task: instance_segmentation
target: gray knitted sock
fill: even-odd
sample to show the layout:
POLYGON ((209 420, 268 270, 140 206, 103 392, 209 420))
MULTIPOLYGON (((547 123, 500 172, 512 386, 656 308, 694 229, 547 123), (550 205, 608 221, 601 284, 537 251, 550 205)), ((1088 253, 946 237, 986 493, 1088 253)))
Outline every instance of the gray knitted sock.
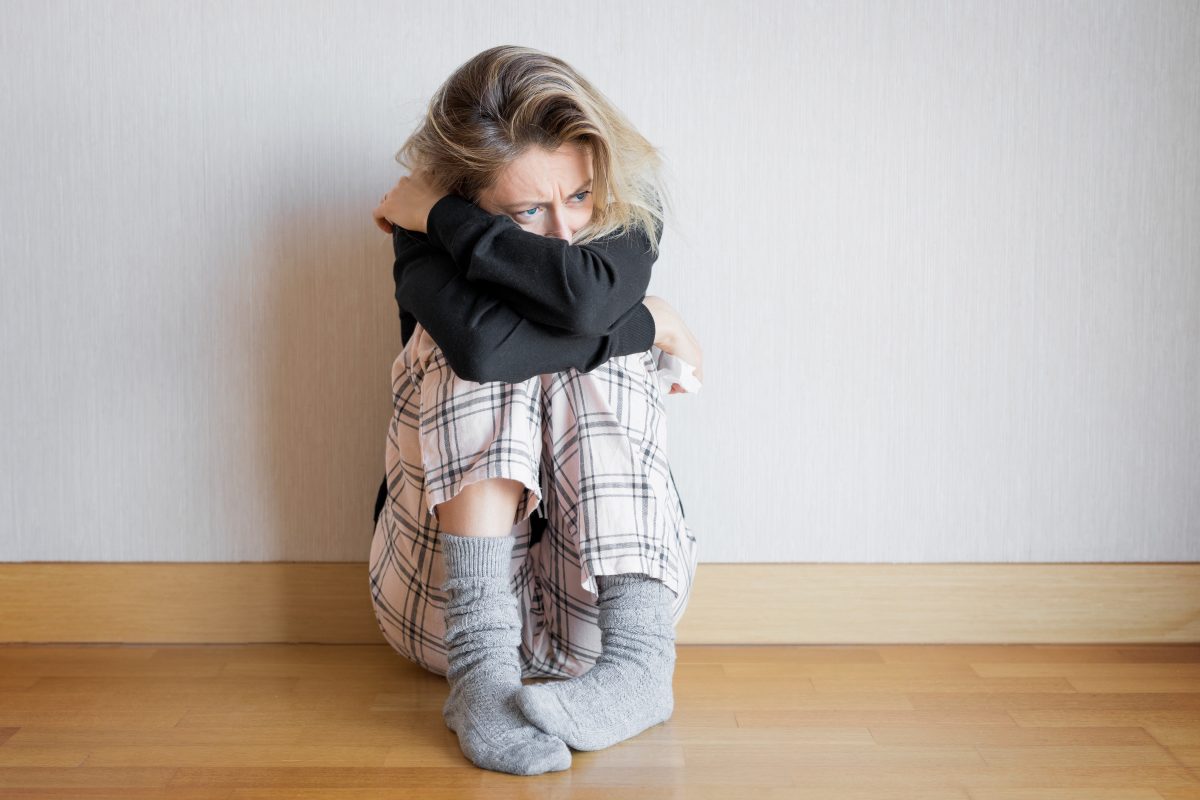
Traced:
POLYGON ((515 694, 522 684, 519 652, 521 621, 510 580, 510 560, 515 537, 464 537, 440 531, 438 537, 443 549, 447 579, 441 588, 447 592, 445 641, 448 652, 447 678, 451 688, 442 710, 447 726, 457 734, 462 752, 476 767, 519 775, 533 775, 570 768, 571 753, 562 741, 531 725, 515 705, 515 694))
POLYGON ((599 750, 636 735, 648 728, 665 721, 673 714, 673 675, 675 659, 673 609, 673 593, 664 583, 639 572, 597 577, 602 653, 589 672, 566 681, 522 686, 517 695, 517 703, 526 717, 541 729, 560 738, 575 750, 599 750))

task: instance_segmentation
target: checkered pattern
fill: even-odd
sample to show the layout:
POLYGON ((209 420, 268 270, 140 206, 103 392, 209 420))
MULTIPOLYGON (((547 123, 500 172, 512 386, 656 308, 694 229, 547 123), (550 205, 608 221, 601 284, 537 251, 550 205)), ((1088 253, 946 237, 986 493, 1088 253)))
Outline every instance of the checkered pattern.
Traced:
POLYGON ((503 476, 526 486, 514 518, 511 581, 523 615, 521 654, 523 677, 571 677, 585 673, 597 661, 601 651, 596 576, 638 572, 660 579, 674 592, 674 620, 679 621, 689 600, 697 561, 697 542, 688 525, 666 454, 666 412, 651 350, 615 357, 588 374, 571 369, 515 383, 466 381, 457 376, 432 338, 418 325, 392 367, 393 412, 386 444, 387 495, 373 534, 369 566, 372 601, 383 636, 398 652, 428 670, 444 676, 447 666, 444 641, 445 573, 435 507, 474 481, 503 476), (531 516, 539 504, 547 524, 544 536, 532 536, 531 516))

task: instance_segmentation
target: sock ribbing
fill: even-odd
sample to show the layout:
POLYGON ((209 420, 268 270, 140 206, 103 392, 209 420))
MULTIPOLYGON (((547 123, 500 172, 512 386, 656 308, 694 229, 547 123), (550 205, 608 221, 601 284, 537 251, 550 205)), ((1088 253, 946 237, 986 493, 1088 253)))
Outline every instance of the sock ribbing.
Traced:
POLYGON ((447 577, 455 578, 476 577, 507 577, 510 573, 510 563, 515 537, 511 535, 492 537, 474 537, 460 536, 442 531, 437 535, 443 549, 447 577))
POLYGON ((533 727, 516 706, 515 695, 522 685, 519 647, 521 640, 521 620, 517 599, 511 588, 510 563, 515 537, 467 537, 439 531, 447 577, 441 588, 446 592, 445 633, 450 691, 442 709, 445 722, 457 734, 463 754, 479 767, 513 774, 530 775, 567 769, 571 762, 570 752, 562 741, 533 727))

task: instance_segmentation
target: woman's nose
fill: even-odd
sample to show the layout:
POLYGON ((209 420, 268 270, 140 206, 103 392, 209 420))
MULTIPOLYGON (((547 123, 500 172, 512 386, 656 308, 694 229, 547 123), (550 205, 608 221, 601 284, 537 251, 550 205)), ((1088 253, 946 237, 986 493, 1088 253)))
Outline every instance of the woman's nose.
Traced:
POLYGON ((551 228, 547 235, 556 238, 561 238, 569 241, 572 237, 574 232, 568 227, 566 219, 561 217, 552 223, 551 228))

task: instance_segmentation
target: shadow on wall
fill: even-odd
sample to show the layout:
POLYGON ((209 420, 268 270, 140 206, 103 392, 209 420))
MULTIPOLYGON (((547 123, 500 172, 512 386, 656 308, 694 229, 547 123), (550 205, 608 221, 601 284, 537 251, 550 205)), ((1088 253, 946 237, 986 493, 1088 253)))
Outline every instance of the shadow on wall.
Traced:
MULTIPOLYGON (((380 170, 380 188, 364 186, 360 197, 336 197, 337 181, 326 181, 332 196, 322 197, 322 204, 297 209, 297 198, 313 196, 309 174, 278 175, 268 184, 279 193, 279 214, 255 236, 244 262, 259 272, 251 278, 237 276, 241 297, 235 317, 246 324, 238 341, 245 351, 227 362, 236 371, 230 384, 246 393, 242 413, 246 434, 260 439, 256 446, 239 443, 234 449, 255 455, 265 497, 252 498, 253 487, 231 489, 247 507, 233 519, 261 519, 260 525, 235 535, 263 539, 259 546, 246 545, 247 559, 270 561, 338 561, 361 563, 364 613, 371 615, 367 573, 376 492, 383 475, 386 434, 392 408, 389 370, 401 348, 400 327, 393 296, 391 239, 371 221, 372 201, 388 187, 387 170, 380 170)), ((300 585, 279 587, 291 598, 309 597, 314 587, 300 585)), ((304 609, 305 602, 294 602, 288 608, 304 609)))

